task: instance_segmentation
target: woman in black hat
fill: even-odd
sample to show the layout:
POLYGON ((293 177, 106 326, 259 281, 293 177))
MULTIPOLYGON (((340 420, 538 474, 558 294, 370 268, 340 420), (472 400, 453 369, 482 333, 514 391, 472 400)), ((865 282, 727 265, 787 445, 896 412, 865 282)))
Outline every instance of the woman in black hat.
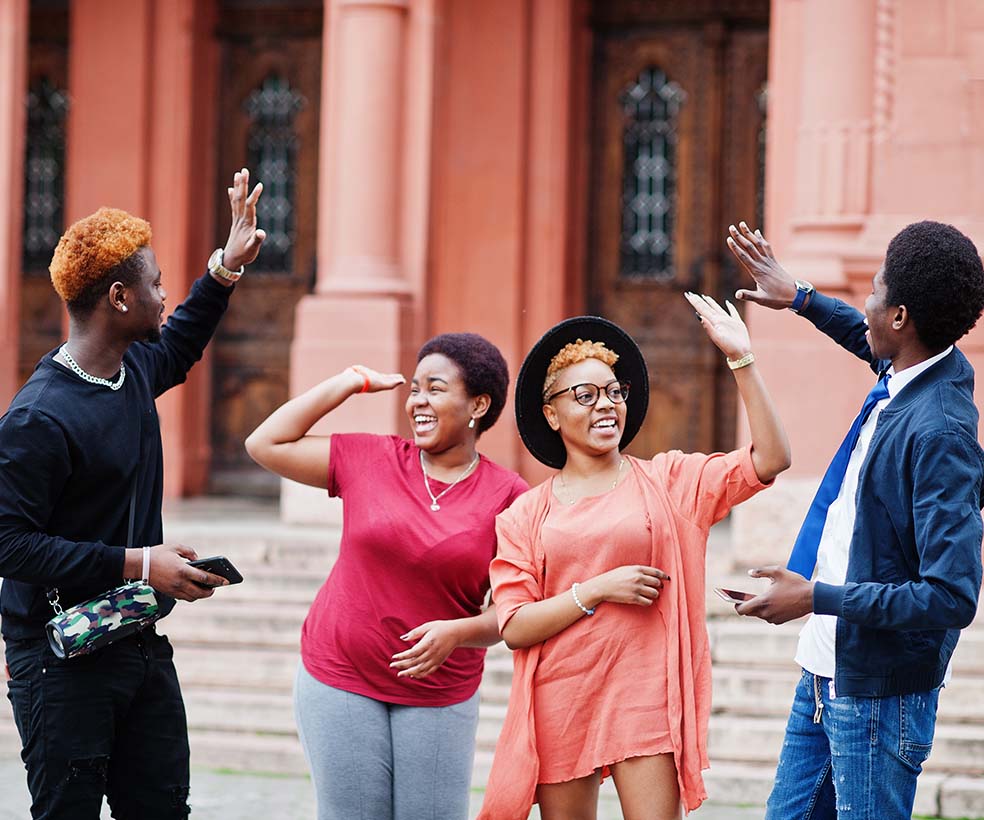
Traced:
POLYGON ((710 338, 727 356, 748 416, 752 443, 729 454, 661 453, 647 461, 621 455, 645 419, 649 380, 642 352, 624 331, 601 317, 580 317, 557 324, 536 344, 524 362, 517 384, 516 416, 523 441, 534 456, 560 472, 520 498, 497 519, 498 554, 490 570, 501 633, 516 654, 512 693, 480 820, 524 820, 537 800, 543 820, 595 820, 600 779, 611 773, 628 820, 678 818, 681 804, 691 811, 706 797, 700 771, 707 766, 706 740, 710 701, 710 656, 704 609, 704 562, 708 529, 734 506, 768 485, 791 462, 786 435, 755 365, 747 329, 732 304, 726 310, 709 298, 686 294, 710 338))

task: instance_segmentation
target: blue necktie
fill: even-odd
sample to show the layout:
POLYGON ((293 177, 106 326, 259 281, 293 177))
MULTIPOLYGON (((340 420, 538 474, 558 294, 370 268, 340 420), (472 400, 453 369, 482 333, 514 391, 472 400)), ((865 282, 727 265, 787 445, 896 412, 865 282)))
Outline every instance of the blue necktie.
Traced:
POLYGON ((861 429, 876 404, 889 397, 887 385, 889 377, 887 373, 876 384, 869 393, 860 411, 826 471, 798 535, 786 567, 810 580, 815 566, 819 545, 829 507, 838 496, 850 459, 851 454, 859 438, 861 429))

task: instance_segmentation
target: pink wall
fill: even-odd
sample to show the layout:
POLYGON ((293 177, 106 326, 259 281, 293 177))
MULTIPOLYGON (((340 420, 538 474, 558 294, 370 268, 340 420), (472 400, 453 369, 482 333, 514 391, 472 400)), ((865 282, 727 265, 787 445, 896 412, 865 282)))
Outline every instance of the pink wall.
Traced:
MULTIPOLYGON (((434 133, 428 326, 431 333, 468 330, 485 335, 502 349, 514 378, 528 348, 547 328, 581 306, 572 285, 572 191, 577 190, 573 157, 571 86, 575 37, 574 16, 570 0, 503 0, 494 4, 476 0, 447 0, 441 5, 439 50, 436 59, 436 107, 434 133)), ((534 479, 543 475, 545 470, 527 454, 517 436, 510 403, 498 425, 482 438, 482 452, 534 479)))
MULTIPOLYGON (((773 0, 770 42, 770 80, 766 227, 780 260, 794 274, 860 307, 891 237, 909 222, 928 218, 952 223, 969 234, 984 251, 984 194, 977 183, 984 161, 984 4, 943 0, 773 0)), ((871 383, 870 371, 794 315, 752 308, 748 317, 762 366, 789 432, 794 454, 793 476, 819 476, 871 383)), ((960 345, 976 367, 984 366, 984 330, 976 329, 960 345)))
MULTIPOLYGON (((69 88, 72 100, 67 127, 66 223, 70 223, 105 205, 122 208, 149 220, 154 230, 153 246, 162 269, 171 309, 182 300, 194 278, 202 273, 209 253, 216 243, 211 204, 213 200, 213 106, 215 66, 211 40, 211 3, 177 0, 164 4, 143 0, 121 3, 110 0, 74 0, 71 15, 69 88)), ((163 398, 159 405, 164 431, 166 494, 171 495, 195 494, 204 491, 209 452, 207 416, 209 379, 207 364, 198 364, 185 384, 163 398)))
POLYGON ((28 0, 9 0, 0 4, 0 189, 6 193, 0 201, 0 406, 6 407, 17 388, 17 361, 19 322, 23 180, 24 134, 26 120, 25 91, 27 83, 28 0))

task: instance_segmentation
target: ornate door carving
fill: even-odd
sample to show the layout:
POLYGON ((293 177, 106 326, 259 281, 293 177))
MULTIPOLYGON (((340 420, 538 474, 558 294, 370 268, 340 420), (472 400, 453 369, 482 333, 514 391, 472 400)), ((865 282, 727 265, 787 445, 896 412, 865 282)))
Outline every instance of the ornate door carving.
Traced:
POLYGON ((640 344, 649 362, 651 382, 650 409, 646 423, 630 450, 645 457, 665 448, 707 452, 734 446, 736 392, 733 381, 719 351, 709 342, 682 294, 689 290, 729 299, 738 285, 738 274, 724 243, 728 224, 743 219, 756 226, 761 218, 764 147, 764 92, 767 69, 767 3, 707 1, 681 8, 678 4, 609 1, 596 3, 592 114, 592 192, 590 197, 588 307, 625 327, 640 344))
POLYGON ((259 258, 248 270, 249 281, 238 289, 212 345, 213 365, 212 462, 210 492, 276 493, 277 480, 254 465, 244 451, 243 441, 252 429, 288 397, 289 357, 296 302, 313 288, 317 215, 319 104, 321 81, 321 4, 310 2, 249 4, 240 0, 224 0, 218 32, 221 46, 220 111, 217 149, 216 222, 221 232, 229 222, 229 208, 225 190, 235 171, 246 165, 251 171, 251 184, 261 180, 265 184, 258 211, 259 224, 268 234, 259 258))

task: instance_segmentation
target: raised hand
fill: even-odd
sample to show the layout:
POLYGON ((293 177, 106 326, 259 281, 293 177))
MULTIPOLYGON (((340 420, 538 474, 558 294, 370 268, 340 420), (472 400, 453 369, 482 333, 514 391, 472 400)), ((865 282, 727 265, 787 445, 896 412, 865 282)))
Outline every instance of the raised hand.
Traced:
POLYGON ((223 265, 230 270, 238 270, 243 266, 254 261, 266 236, 266 232, 256 227, 256 205, 264 187, 260 182, 249 193, 249 170, 244 168, 235 174, 233 186, 227 189, 232 211, 232 219, 229 236, 224 250, 223 265))
POLYGON ((726 300, 727 310, 723 309, 711 296, 703 296, 688 292, 683 295, 698 314, 703 328, 713 342, 729 359, 737 360, 752 350, 748 331, 736 308, 726 300))
POLYGON ((758 230, 753 232, 743 220, 737 227, 733 225, 729 226, 728 247, 741 265, 756 282, 756 290, 741 289, 736 292, 735 298, 752 302, 774 309, 784 309, 791 306, 797 292, 795 281, 776 260, 770 245, 758 230))
POLYGON ((393 374, 383 374, 362 365, 352 365, 348 369, 357 375, 359 382, 359 392, 379 392, 394 389, 406 383, 403 375, 397 373, 393 374))

